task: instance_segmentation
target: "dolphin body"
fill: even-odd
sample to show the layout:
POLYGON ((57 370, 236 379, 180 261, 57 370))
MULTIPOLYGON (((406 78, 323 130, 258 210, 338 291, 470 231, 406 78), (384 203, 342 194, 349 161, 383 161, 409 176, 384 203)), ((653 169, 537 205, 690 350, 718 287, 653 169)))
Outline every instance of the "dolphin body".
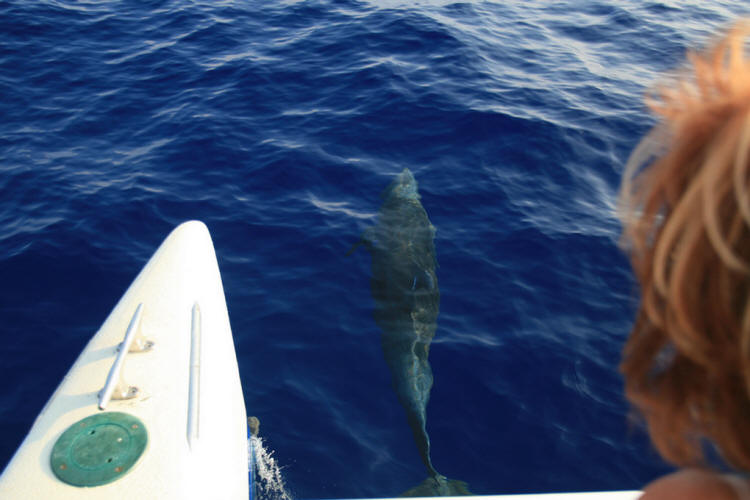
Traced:
POLYGON ((404 408, 420 455, 429 475, 423 483, 405 492, 402 496, 445 496, 470 494, 464 482, 446 479, 435 470, 430 457, 430 441, 426 428, 426 408, 433 383, 433 375, 428 359, 429 347, 436 330, 440 298, 436 269, 437 265, 434 243, 435 229, 421 203, 416 181, 409 169, 404 169, 381 195, 383 200, 376 225, 366 231, 359 243, 365 244, 372 255, 371 291, 375 302, 374 319, 382 331, 381 340, 384 356, 391 372, 393 385, 399 401, 404 408))

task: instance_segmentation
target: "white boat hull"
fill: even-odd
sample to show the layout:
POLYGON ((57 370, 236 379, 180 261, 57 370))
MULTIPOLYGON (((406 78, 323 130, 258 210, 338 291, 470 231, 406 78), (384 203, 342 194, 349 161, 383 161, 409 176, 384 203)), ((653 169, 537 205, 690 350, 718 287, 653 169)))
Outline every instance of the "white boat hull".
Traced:
MULTIPOLYGON (((248 499, 246 415, 226 303, 214 249, 207 228, 199 221, 183 223, 172 232, 137 277, 96 334, 92 338, 33 424, 32 428, 0 478, 0 499, 52 498, 57 499, 113 498, 166 499, 217 498, 248 499), (155 344, 149 351, 127 354, 121 377, 139 390, 136 398, 110 402, 105 411, 124 412, 140 419, 148 430, 148 445, 134 466, 118 479, 100 486, 86 487, 73 486, 60 480, 52 469, 50 458, 55 442, 69 426, 88 416, 100 414, 98 395, 102 390, 130 321, 139 304, 143 304, 141 332, 155 344), (197 371, 193 367, 193 403, 190 409, 192 311, 195 304, 199 305, 201 326, 197 371), (188 420, 193 420, 192 430, 188 429, 188 420)), ((192 366, 196 364, 196 352, 193 346, 192 366)))

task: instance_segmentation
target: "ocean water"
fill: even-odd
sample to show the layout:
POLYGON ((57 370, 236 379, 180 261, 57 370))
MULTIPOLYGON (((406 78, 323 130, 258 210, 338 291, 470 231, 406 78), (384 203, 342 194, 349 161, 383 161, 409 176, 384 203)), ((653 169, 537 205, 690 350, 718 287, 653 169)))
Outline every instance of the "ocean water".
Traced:
POLYGON ((437 333, 429 354, 435 380, 427 415, 434 467, 450 478, 464 480, 476 494, 637 488, 669 469, 651 449, 641 429, 629 423, 617 364, 637 300, 628 264, 617 248, 616 189, 628 153, 651 124, 641 96, 662 72, 678 65, 686 48, 700 46, 749 9, 730 1, 344 1, 38 1, 0 1, 0 381, 0 468, 7 463, 59 381, 153 251, 174 226, 190 218, 204 220, 212 233, 225 287, 248 413, 260 418, 263 440, 280 466, 287 486, 297 498, 394 496, 426 478, 382 354, 369 286, 370 259, 366 252, 345 253, 376 218, 381 192, 404 167, 415 173, 425 209, 435 227, 441 304, 437 333))

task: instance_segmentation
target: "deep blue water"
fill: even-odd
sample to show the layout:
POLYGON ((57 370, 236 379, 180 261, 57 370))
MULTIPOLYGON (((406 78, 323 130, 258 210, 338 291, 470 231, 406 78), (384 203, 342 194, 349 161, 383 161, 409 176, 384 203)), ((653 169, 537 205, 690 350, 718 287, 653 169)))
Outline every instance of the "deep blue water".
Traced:
POLYGON ((618 182, 629 151, 651 124, 641 97, 659 73, 678 64, 686 47, 699 46, 743 12, 740 2, 574 1, 451 2, 359 1, 269 1, 0 1, 0 381, 0 468, 8 461, 56 385, 155 248, 174 226, 187 219, 202 219, 212 232, 225 287, 248 412, 260 418, 262 432, 297 497, 392 496, 421 482, 426 477, 382 355, 369 287, 370 259, 366 252, 344 255, 375 218, 383 188, 406 166, 416 174, 424 206, 435 226, 441 310, 430 358, 435 380, 428 412, 433 462, 441 474, 466 481, 477 494, 636 488, 668 469, 650 449, 642 432, 628 423, 616 365, 636 307, 634 287, 626 261, 617 248, 619 228, 615 213, 618 182))

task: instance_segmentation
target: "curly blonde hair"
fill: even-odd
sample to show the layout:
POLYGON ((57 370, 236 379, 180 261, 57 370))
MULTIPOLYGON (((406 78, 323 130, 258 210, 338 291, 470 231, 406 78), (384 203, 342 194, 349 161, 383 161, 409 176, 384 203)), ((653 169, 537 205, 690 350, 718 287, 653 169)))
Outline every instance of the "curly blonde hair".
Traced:
POLYGON ((646 102, 660 121, 631 154, 626 168, 620 197, 621 217, 624 225, 623 242, 640 286, 640 303, 635 324, 625 347, 621 366, 627 397, 646 420, 652 442, 664 458, 677 465, 702 465, 706 463, 704 441, 711 441, 729 464, 750 472, 750 242, 750 65, 744 49, 750 26, 750 19, 736 24, 726 35, 705 52, 688 52, 688 68, 656 88, 646 102))

